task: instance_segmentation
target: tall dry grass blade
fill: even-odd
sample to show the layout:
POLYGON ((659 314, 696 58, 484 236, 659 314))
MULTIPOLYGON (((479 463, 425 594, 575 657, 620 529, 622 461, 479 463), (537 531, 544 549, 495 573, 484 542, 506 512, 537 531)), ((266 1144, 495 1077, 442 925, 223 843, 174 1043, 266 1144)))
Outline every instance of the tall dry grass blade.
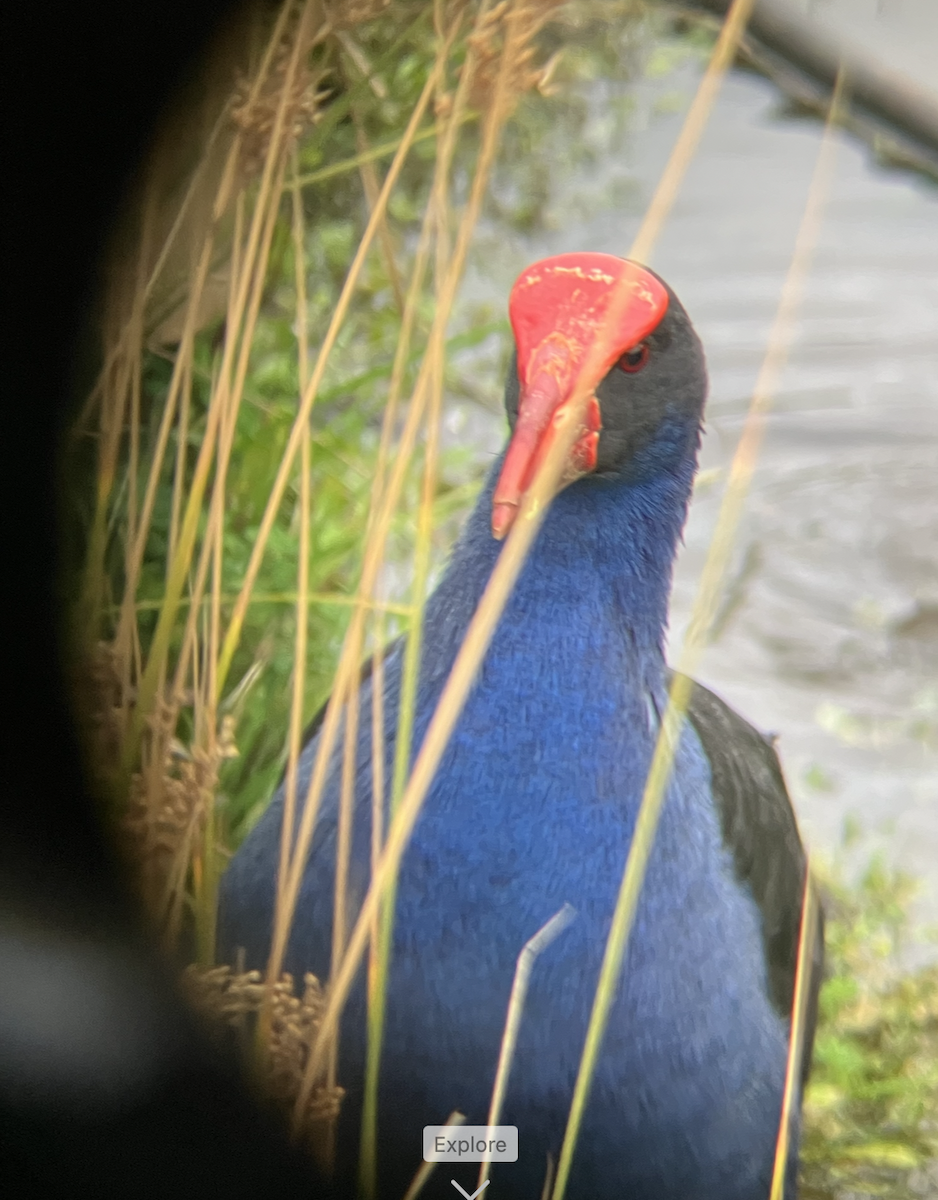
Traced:
MULTIPOLYGON (((196 538, 200 511, 212 461, 221 405, 212 403, 209 408, 204 436, 188 497, 175 554, 167 582, 165 599, 158 618, 146 667, 138 689, 138 701, 124 751, 124 763, 127 770, 135 758, 144 722, 153 705, 157 680, 168 650, 188 566, 196 538)), ((254 212, 249 230, 242 273, 234 307, 238 326, 248 303, 250 284, 254 274, 275 180, 281 180, 284 166, 284 147, 292 132, 286 125, 287 110, 302 51, 308 43, 312 12, 317 0, 307 0, 303 7, 284 78, 264 161, 254 212)), ((219 392, 226 393, 229 388, 237 338, 234 330, 227 330, 219 375, 219 392)), ((233 184, 234 164, 221 183, 214 207, 212 225, 216 224, 228 207, 233 184)), ((218 685, 222 687, 227 671, 220 661, 218 685)))
POLYGON ((376 234, 391 192, 398 178, 413 138, 433 91, 436 78, 442 68, 442 59, 437 59, 415 107, 400 147, 393 161, 348 273, 305 391, 266 506, 245 575, 241 591, 231 616, 219 663, 219 685, 223 686, 240 634, 247 606, 296 455, 303 424, 307 422, 331 352, 346 315, 366 255, 376 234))
MULTIPOLYGON (((509 591, 521 566, 510 562, 500 575, 497 566, 484 599, 473 619, 419 753, 397 814, 391 825, 384 853, 358 916, 339 975, 331 984, 327 1005, 307 1066, 296 1112, 301 1111, 317 1077, 362 956, 376 910, 392 883, 430 782, 509 591)), ((512 100, 507 91, 507 71, 500 68, 492 104, 485 121, 479 157, 470 195, 459 230, 443 295, 447 313, 452 304, 497 148, 499 135, 512 100)), ((517 45, 512 9, 508 9, 506 40, 502 61, 511 63, 511 52, 517 45)), ((526 537, 537 515, 528 511, 512 530, 515 540, 526 537)), ((443 339, 444 329, 435 323, 425 364, 433 361, 433 339, 443 339)), ((414 395, 413 408, 425 391, 426 370, 422 372, 414 395)), ((544 475, 555 488, 561 469, 561 459, 555 456, 552 476, 544 475)), ((549 456, 544 463, 545 474, 552 465, 549 456)), ((574 427, 569 427, 569 445, 573 441, 574 427)))
MULTIPOLYGON (((396 457, 396 473, 384 498, 383 481, 390 449, 390 436, 408 354, 409 343, 427 259, 429 220, 424 221, 402 327, 392 372, 389 400, 386 407, 367 527, 371 530, 379 513, 381 534, 372 539, 366 538, 366 546, 379 546, 370 560, 367 552, 360 590, 354 598, 336 594, 310 593, 308 599, 319 604, 345 605, 403 617, 411 617, 411 606, 371 599, 369 592, 380 565, 380 550, 390 517, 400 492, 422 413, 419 403, 412 405, 396 457), (384 499, 384 509, 379 502, 384 499)), ((296 594, 282 593, 267 595, 253 595, 253 602, 295 602, 296 594)), ((331 750, 330 728, 327 720, 320 740, 325 746, 324 753, 331 750)), ((374 769, 383 772, 384 750, 374 750, 374 769)), ((384 724, 381 718, 374 745, 383 746, 384 724)), ((311 789, 307 796, 307 803, 318 804, 317 794, 311 789)), ((337 683, 331 701, 336 704, 342 688, 337 683)), ((344 679, 342 660, 338 667, 337 679, 344 679)), ((347 662, 356 667, 357 657, 350 654, 347 662)), ((383 785, 374 784, 379 802, 383 785)), ((375 821, 373 828, 380 830, 380 821, 375 821)), ((380 663, 380 649, 376 659, 380 663)), ((380 677, 375 670, 375 681, 380 677)))
MULTIPOLYGON (((348 884, 351 853, 355 776, 359 717, 359 688, 357 678, 352 681, 346 707, 341 787, 337 836, 332 938, 330 975, 339 961, 345 945, 348 914, 348 884)), ((379 223, 379 240, 389 276, 401 311, 403 302, 385 205, 379 223)), ((373 165, 369 163, 361 167, 362 181, 370 213, 377 207, 381 191, 373 165)), ((336 1122, 333 1118, 324 1138, 324 1165, 331 1174, 334 1159, 336 1122)), ((336 1085, 338 1054, 338 1037, 332 1045, 332 1054, 327 1073, 327 1086, 331 1091, 336 1085)), ((360 145, 367 140, 355 105, 351 104, 351 111, 356 130, 356 140, 360 145)), ((349 654, 360 659, 364 632, 363 626, 353 637, 349 654)))
POLYGON ((187 826, 184 837, 174 858, 172 868, 167 875, 164 896, 166 914, 163 919, 164 931, 162 940, 164 951, 170 955, 174 953, 180 935, 185 902, 185 875, 191 859, 191 848, 195 833, 195 822, 193 818, 187 826))
MULTIPOLYGON (((356 135, 356 145, 359 151, 359 172, 369 211, 373 210, 380 192, 380 188, 374 160, 368 153, 370 149, 366 131, 357 107, 353 106, 352 111, 356 135)), ((385 212, 379 226, 379 241, 398 312, 403 314, 405 300, 403 286, 396 259, 393 241, 385 212)))
MULTIPOLYGON (((429 1162, 425 1161, 418 1170, 402 1200, 416 1200, 421 1191, 428 1181, 436 1166, 436 1162, 429 1162)), ((467 1117, 455 1110, 446 1121, 445 1128, 457 1128, 465 1123, 467 1117)))
MULTIPOLYGON (((429 252, 433 226, 433 212, 428 208, 423 221, 402 315, 401 329, 393 361, 375 471, 375 476, 364 541, 366 547, 373 547, 376 522, 387 500, 384 490, 384 482, 405 374, 408 364, 415 323, 429 259, 429 252)), ((359 592, 364 602, 369 592, 360 586, 359 592)), ((399 447, 398 462, 402 458, 399 447)), ((410 452, 406 457, 410 462, 410 452)))
POLYGON ((298 181, 298 156, 294 147, 291 157, 292 175, 291 181, 292 229, 295 263, 296 317, 298 380, 300 391, 305 390, 309 372, 308 322, 306 280, 305 228, 302 194, 298 181))
MULTIPOLYGON (((372 795, 371 818, 370 871, 374 872, 380 857, 384 835, 385 769, 384 702, 384 623, 382 614, 377 613, 373 629, 372 710, 372 795)), ((378 960, 378 924, 376 920, 372 929, 367 977, 367 1001, 370 1011, 377 984, 378 960)))
MULTIPOLYGON (((391 441, 414 325, 427 267, 432 226, 432 213, 429 208, 424 218, 402 316, 401 331, 395 353, 377 458, 372 496, 365 536, 366 558, 370 549, 376 562, 375 575, 380 568, 383 551, 374 538, 375 523, 386 501, 384 484, 391 441)), ((370 863, 373 871, 381 852, 384 818, 384 771, 385 757, 384 712, 383 622, 381 609, 376 609, 373 637, 374 646, 372 700, 372 814, 370 863)), ((369 1029, 381 991, 381 961, 379 934, 379 918, 376 914, 370 947, 367 990, 369 1019, 369 1029)), ((363 604, 368 601, 368 580, 364 578, 357 594, 363 604)), ((398 462, 410 462, 410 454, 398 454, 398 462)), ((374 1036, 369 1032, 369 1045, 374 1036)), ((417 413, 411 412, 412 421, 417 413)))
POLYGON ((633 921, 693 685, 691 677, 707 644, 710 629, 717 614, 732 546, 761 445, 766 415, 791 345, 795 319, 816 242, 831 176, 834 120, 839 108, 842 80, 839 76, 791 261, 745 425, 734 458, 716 527, 707 556, 648 775, 605 950, 559 1164, 553 1200, 562 1200, 592 1079, 617 986, 633 921))
MULTIPOLYGON (((190 380, 196 324, 202 295, 207 278, 214 240, 213 230, 207 234, 189 289, 189 302, 186 311, 181 339, 176 354, 144 493, 139 528, 128 540, 124 601, 115 641, 119 647, 127 636, 127 626, 134 617, 133 602, 135 596, 170 433, 179 397, 186 379, 190 380)), ((181 494, 183 479, 177 474, 181 494)), ((177 456, 177 468, 182 465, 177 456)))
POLYGON ((548 1152, 547 1157, 547 1167, 541 1193, 540 1200, 550 1200, 550 1197, 553 1185, 555 1168, 555 1163, 552 1154, 548 1152))
MULTIPOLYGON (((433 504, 435 492, 442 391, 442 368, 441 364, 431 387, 424 475, 418 521, 412 589, 413 613, 405 647, 391 802, 392 819, 400 803, 410 756, 418 679, 423 616, 429 567, 433 504)), ((382 1045, 387 982, 393 932, 396 889, 393 883, 389 888, 380 917, 373 986, 368 1015, 368 1037, 360 1160, 361 1193, 368 1200, 376 1194, 378 1080, 382 1045)), ((338 973, 342 955, 333 955, 331 977, 338 973)))
MULTIPOLYGON (((425 391, 418 388, 412 400, 386 492, 381 498, 372 525, 373 535, 367 544, 359 592, 341 656, 332 694, 326 712, 304 810, 304 822, 297 838, 297 849, 291 875, 291 892, 284 907, 284 917, 275 916, 274 951, 282 955, 299 888, 325 780, 325 771, 337 734, 339 715, 347 698, 347 689, 353 686, 359 658, 360 619, 376 582, 383 556, 383 545, 389 529, 390 520, 399 499, 424 410, 425 391)), ((419 284, 425 265, 418 255, 412 282, 415 312, 419 284)), ((380 985, 375 985, 371 995, 380 995, 380 985)), ((412 607, 407 605, 404 615, 412 617, 412 607)), ((385 603, 380 608, 392 612, 392 606, 385 603)), ((385 421, 385 430, 390 429, 390 421, 385 421)), ((391 414, 392 406, 389 402, 387 417, 391 414)), ((406 356, 399 355, 401 365, 406 356)))
MULTIPOLYGON (((180 652, 177 658, 164 728, 167 734, 175 726, 178 706, 191 660, 194 672, 197 664, 197 627, 210 566, 215 563, 213 593, 209 598, 209 618, 220 625, 220 556, 223 533, 227 472, 243 387, 246 355, 258 313, 278 204, 272 195, 261 240, 259 260, 254 273, 246 317, 241 359, 233 388, 226 388, 220 375, 209 406, 218 410, 215 476, 209 503, 208 521, 197 564, 180 652)), ((214 936, 219 872, 214 843, 215 816, 214 797, 219 751, 216 737, 218 707, 216 669, 219 634, 217 630, 213 640, 203 635, 202 642, 205 664, 198 677, 203 683, 199 686, 193 674, 195 736, 194 745, 211 774, 200 790, 205 845, 211 844, 207 866, 198 855, 193 860, 196 882, 196 925, 201 965, 209 965, 214 958, 214 936)), ((163 756, 158 742, 151 749, 151 754, 163 756)), ((238 292, 239 280, 232 278, 232 290, 238 292)))
MULTIPOLYGON (((400 804, 411 756, 412 734, 421 649, 423 609, 425 604, 432 531, 432 512, 435 493, 444 364, 443 353, 431 336, 432 349, 427 354, 430 376, 430 392, 424 472, 415 549, 414 576, 411 589, 413 614, 404 652, 391 796, 392 819, 400 804)), ((377 1128, 378 1086, 385 1014, 386 993, 397 890, 392 882, 377 922, 377 937, 370 956, 367 1052, 360 1146, 360 1185, 366 1200, 374 1196, 377 1184, 377 1128)), ((477 55, 471 42, 462 68, 449 121, 442 126, 424 232, 436 231, 436 329, 448 318, 449 310, 441 294, 448 274, 448 183, 459 129, 476 70, 477 55)), ((400 345, 391 387, 399 386, 408 347, 400 345)), ((413 282, 420 286, 429 242, 422 240, 413 282)), ((405 312, 410 326, 419 292, 415 286, 408 297, 405 312)), ((476 25, 486 16, 488 5, 482 3, 476 25)), ((333 959, 332 977, 338 971, 339 959, 333 959)), ((438 39, 442 45, 447 41, 441 28, 438 39)), ((437 87, 445 85, 441 75, 437 87)))
MULTIPOLYGON (((226 482, 238 411, 241 402, 252 338, 262 296, 271 243, 278 213, 279 184, 282 180, 285 163, 282 159, 277 176, 277 187, 270 192, 259 248, 259 256, 249 279, 251 288, 244 328, 239 339, 236 327, 226 333, 226 339, 240 340, 240 351, 235 380, 228 386, 220 370, 216 388, 210 398, 207 424, 222 432, 218 442, 214 481, 210 498, 208 528, 200 551, 181 648, 176 664, 172 696, 178 696, 182 691, 190 655, 193 651, 195 624, 204 592, 213 536, 224 515, 226 482)), ((218 702, 220 690, 216 665, 214 704, 218 702)), ((233 280, 235 292, 240 295, 240 281, 233 280)))
MULTIPOLYGON (((395 355, 373 495, 376 501, 382 497, 387 454, 427 263, 432 212, 426 213, 407 297, 403 293, 385 212, 380 229, 382 248, 402 319, 402 330, 395 355)), ((377 1078, 383 1023, 383 1004, 390 934, 387 909, 379 924, 369 967, 368 1010, 368 1049, 363 1116, 361 1179, 363 1195, 370 1198, 375 1192, 374 1154, 376 1123, 377 1078)), ((347 835, 342 842, 343 855, 337 856, 335 913, 342 912, 342 924, 334 927, 330 979, 337 971, 345 948, 347 913, 346 897, 355 765, 353 737, 357 737, 357 680, 353 678, 348 704, 342 783, 340 825, 347 835)), ((373 163, 367 161, 360 169, 370 209, 377 203, 378 188, 373 163)), ((372 857, 380 851, 383 799, 375 795, 372 802, 373 816, 372 857)), ((412 589, 411 637, 423 594, 419 565, 412 589)), ((381 765, 373 763, 373 773, 383 772, 383 716, 381 726, 372 725, 372 739, 382 757, 381 765)), ((356 115, 356 135, 360 151, 368 149, 364 127, 356 115)), ((338 1037, 331 1046, 327 1083, 332 1080, 337 1058, 338 1037)), ((461 19, 457 16, 451 38, 440 37, 439 45, 444 48, 455 38, 461 19)), ((436 160, 435 179, 448 170, 448 163, 436 160)), ((427 445, 428 472, 436 454, 435 446, 427 445)), ((373 715, 383 708, 383 700, 375 701, 373 680, 372 695, 373 715)), ((378 504, 372 505, 366 537, 367 543, 378 504)), ((405 720, 409 705, 404 695, 401 705, 401 718, 405 720)), ((417 558, 421 550, 422 527, 418 529, 417 558)), ((444 82, 442 71, 437 77, 437 92, 444 82)), ((360 647, 361 635, 351 643, 360 647)), ((392 789, 392 807, 398 793, 392 789)), ((378 794, 383 793, 383 776, 378 794)), ((358 593, 365 598, 364 586, 358 593)))
POLYGON ((195 706, 196 726, 196 745, 202 748, 208 763, 213 765, 213 775, 203 784, 201 838, 193 857, 193 875, 197 958, 200 966, 208 968, 215 964, 217 888, 220 873, 216 843, 217 817, 215 802, 219 756, 215 671, 220 638, 222 577, 225 510, 226 448, 233 439, 236 412, 230 404, 219 425, 215 493, 220 498, 215 505, 206 542, 211 546, 211 590, 207 621, 208 626, 205 648, 204 688, 195 706))
MULTIPOLYGON (((166 563, 166 572, 168 573, 175 549, 178 534, 185 475, 188 458, 187 454, 191 400, 193 383, 193 365, 191 356, 187 356, 182 377, 176 435, 176 453, 174 463, 166 563)), ((165 446, 161 451, 158 443, 154 457, 164 458, 165 446)), ((176 413, 170 413, 168 420, 172 421, 176 413)), ((139 601, 136 606, 139 615, 140 607, 139 601)), ((162 419, 159 439, 162 434, 162 419)), ((164 409, 164 420, 167 415, 164 409)))
MULTIPOLYGON (((347 933, 348 905, 348 885, 350 865, 359 717, 359 682, 356 678, 350 687, 345 709, 345 723, 336 852, 335 887, 330 976, 336 968, 343 952, 347 933)), ((361 660, 363 644, 363 625, 358 625, 358 637, 352 640, 353 653, 361 660)))
MULTIPOLYGON (((334 912, 330 976, 337 967, 345 946, 348 915, 348 881, 350 864, 359 708, 359 680, 357 675, 352 678, 346 703, 346 716, 336 853, 334 912)), ((358 105, 352 102, 350 109, 360 153, 364 155, 359 169, 369 213, 378 207, 381 190, 373 161, 367 158, 368 140, 358 105)), ((379 244, 398 310, 403 318, 406 303, 387 217, 387 206, 383 205, 378 227, 379 244)), ((383 100, 386 91, 358 46, 348 34, 342 32, 339 37, 345 51, 363 78, 383 100)), ((379 472, 374 484, 375 496, 380 495, 388 443, 398 397, 393 391, 387 406, 379 455, 379 472)), ((352 661, 361 659, 365 626, 357 620, 351 632, 349 654, 352 661)), ((329 1086, 334 1086, 338 1047, 337 1038, 333 1044, 327 1080, 329 1086)), ((397 359, 405 362, 410 333, 409 327, 406 336, 399 339, 397 359)), ((365 596, 359 589, 361 602, 374 598, 365 596)))
MULTIPOLYGON (((261 238, 253 257, 250 238, 244 254, 243 278, 234 275, 226 328, 226 338, 218 386, 212 400, 219 399, 228 415, 228 435, 222 439, 211 502, 222 513, 224 504, 224 486, 238 409, 242 398, 263 290, 266 279, 271 245, 278 212, 286 161, 285 150, 291 131, 285 130, 281 143, 276 143, 276 125, 268 150, 268 159, 276 147, 279 158, 275 170, 275 180, 265 196, 262 188, 255 210, 255 219, 264 203, 267 210, 263 215, 261 238), (237 361, 233 381, 226 376, 225 367, 230 365, 229 345, 237 348, 237 361), (246 313, 243 302, 244 291, 250 289, 246 313)), ((319 37, 319 32, 311 36, 312 15, 318 4, 308 0, 302 11, 278 107, 278 117, 291 93, 300 57, 319 37)), ((216 699, 220 696, 221 684, 216 678, 216 699)), ((241 259, 233 257, 233 266, 242 267, 241 259)))
POLYGON ((277 882, 278 895, 285 884, 294 825, 297 781, 297 769, 302 731, 303 702, 305 691, 305 669, 307 646, 309 601, 308 587, 310 523, 310 438, 308 431, 301 440, 301 481, 300 496, 301 512, 300 531, 299 580, 296 601, 297 621, 287 767, 284 792, 284 811, 277 882))
MULTIPOLYGON (((374 481, 364 542, 366 547, 375 548, 379 567, 383 549, 375 547, 374 528, 385 501, 384 484, 391 444, 419 301, 427 268, 433 215, 429 208, 424 218, 402 314, 401 330, 395 352, 376 463, 374 481)), ((364 605, 370 604, 375 612, 373 635, 372 738, 372 814, 371 859, 372 870, 380 854, 383 837, 384 805, 384 768, 383 653, 384 629, 383 614, 386 610, 364 585, 364 579, 354 603, 364 605)), ((369 997, 373 994, 377 964, 375 953, 378 944, 376 924, 369 973, 369 997)), ((411 616, 411 606, 407 605, 406 616, 411 616)), ((398 462, 406 456, 398 453, 398 462)))
MULTIPOLYGON (((399 149, 402 139, 398 137, 379 144, 348 158, 307 173, 300 176, 298 181, 301 187, 314 186, 361 168, 363 164, 376 162, 384 158, 390 157, 399 149)), ((437 123, 415 133, 413 140, 413 146, 438 137, 443 123, 437 123)), ((470 123, 479 119, 480 113, 475 110, 467 110, 462 117, 463 123, 470 123)))
MULTIPOLYGON (((341 593, 310 591, 308 597, 310 604, 354 608, 360 605, 365 609, 377 613, 390 614, 409 619, 411 615, 411 605, 393 601, 369 600, 341 593)), ((290 605, 295 607, 297 600, 297 591, 257 592, 251 596, 251 604, 290 605)), ((160 600, 140 600, 135 605, 137 612, 156 611, 160 606, 160 600)), ((231 707, 240 683, 225 696, 224 708, 231 707)), ((221 598, 223 605, 232 604, 237 598, 236 594, 224 593, 221 598)), ((180 599, 180 609, 189 609, 192 604, 191 595, 180 599)), ((111 605, 105 610, 111 613, 119 613, 119 606, 111 605)))
MULTIPOLYGON (((335 742, 341 710, 359 662, 352 655, 362 610, 356 605, 340 659, 332 694, 326 708, 318 749, 296 842, 283 903, 277 906, 268 971, 279 974, 305 861, 308 854, 329 756, 335 742)), ((442 70, 444 58, 441 53, 432 69, 407 127, 408 133, 386 177, 379 202, 372 214, 348 274, 300 407, 297 422, 307 421, 330 352, 345 314, 366 253, 374 238, 379 218, 401 169, 414 132, 430 98, 436 76, 442 70)), ((226 641, 227 653, 223 648, 221 669, 229 663, 246 609, 248 595, 260 565, 260 559, 285 487, 286 471, 295 454, 299 426, 295 422, 275 481, 230 624, 226 641)), ((402 484, 406 460, 398 458, 392 483, 402 484)), ((363 573, 363 590, 370 591, 375 575, 367 579, 367 557, 363 573)), ((296 1110, 302 1112, 308 1099, 308 1093, 296 1110)), ((418 406, 413 406, 412 417, 419 418, 418 406)), ((447 56, 451 48, 444 47, 447 56)))
MULTIPOLYGON (((532 972, 537 959, 566 929, 576 918, 577 912, 568 902, 524 945, 518 957, 507 1012, 497 1067, 486 1124, 490 1128, 499 1124, 503 1104, 532 972)), ((487 1153, 480 1165, 477 1187, 481 1187, 489 1175, 491 1160, 487 1153)))
POLYGON ((806 855, 804 896, 795 976, 786 1074, 769 1200, 783 1200, 790 1143, 790 1131, 796 1096, 799 1090, 804 1042, 807 1028, 807 1010, 811 987, 811 980, 809 966, 813 959, 817 930, 818 900, 809 860, 806 855))
MULTIPOLYGON (((309 610, 310 474, 311 467, 309 422, 302 429, 300 448, 300 513, 298 583, 296 601, 296 625, 291 705, 289 723, 287 764, 284 793, 284 810, 276 886, 279 896, 285 884, 294 825, 297 781, 297 767, 301 743, 304 700, 309 610)), ((292 202, 297 320, 298 381, 301 392, 305 390, 308 374, 308 353, 305 236, 301 190, 298 182, 297 155, 293 154, 292 202)), ((262 1039, 266 1042, 267 1028, 262 1028, 262 1039)), ((269 1016, 269 1011, 265 1011, 263 1025, 269 1016)))

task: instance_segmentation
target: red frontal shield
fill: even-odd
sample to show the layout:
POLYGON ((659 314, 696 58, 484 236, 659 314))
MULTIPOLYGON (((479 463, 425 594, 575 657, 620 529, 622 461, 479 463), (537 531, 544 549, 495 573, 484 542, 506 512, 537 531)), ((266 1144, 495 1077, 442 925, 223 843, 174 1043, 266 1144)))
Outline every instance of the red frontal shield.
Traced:
MULTIPOLYGON (((642 341, 661 321, 668 307, 668 292, 657 278, 638 264, 606 254, 585 252, 560 255, 537 262, 520 274, 509 297, 509 314, 516 343, 520 392, 517 422, 493 499, 493 535, 501 539, 512 524, 522 497, 545 454, 554 417, 569 400, 591 347, 599 350, 592 387, 601 380, 622 354, 642 341)), ((592 396, 561 482, 567 482, 595 468, 601 418, 598 402, 592 396)))

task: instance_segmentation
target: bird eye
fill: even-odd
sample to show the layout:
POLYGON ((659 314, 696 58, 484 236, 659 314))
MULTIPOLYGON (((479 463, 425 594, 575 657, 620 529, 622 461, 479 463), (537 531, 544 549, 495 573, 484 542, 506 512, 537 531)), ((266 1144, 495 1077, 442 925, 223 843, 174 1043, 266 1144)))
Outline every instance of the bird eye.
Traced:
POLYGON ((617 366, 626 373, 634 373, 640 371, 646 364, 649 352, 647 342, 642 342, 624 353, 617 362, 617 366))

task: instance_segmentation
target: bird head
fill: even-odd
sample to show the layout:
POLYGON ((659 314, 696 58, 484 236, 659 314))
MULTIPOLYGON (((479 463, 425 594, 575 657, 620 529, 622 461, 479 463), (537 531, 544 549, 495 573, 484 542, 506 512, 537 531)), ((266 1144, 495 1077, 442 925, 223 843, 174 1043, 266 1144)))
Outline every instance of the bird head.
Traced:
POLYGON ((696 440, 706 394, 706 373, 701 345, 679 300, 658 276, 639 264, 602 253, 581 252, 558 255, 533 264, 520 275, 509 296, 509 314, 515 340, 515 352, 506 387, 506 407, 511 436, 492 501, 492 534, 501 540, 513 524, 521 502, 556 435, 558 417, 570 407, 586 363, 598 382, 591 388, 557 490, 585 476, 622 474, 653 446, 663 427, 672 422, 669 450, 662 443, 661 458, 685 456, 691 435, 696 440))

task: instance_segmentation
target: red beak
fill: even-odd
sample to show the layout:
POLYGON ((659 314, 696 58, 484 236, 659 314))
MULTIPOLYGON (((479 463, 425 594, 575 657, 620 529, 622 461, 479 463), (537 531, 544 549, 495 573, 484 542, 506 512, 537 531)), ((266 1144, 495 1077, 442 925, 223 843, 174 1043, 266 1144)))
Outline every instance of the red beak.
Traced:
MULTIPOLYGON (((516 281, 509 300, 509 313, 516 341, 520 393, 517 420, 493 497, 492 535, 500 541, 512 526, 524 495, 554 441, 570 402, 590 347, 601 343, 594 388, 623 353, 640 343, 659 323, 667 309, 668 292, 654 275, 635 264, 606 254, 578 253, 555 256, 530 266, 516 281)), ((598 399, 591 393, 557 490, 596 468, 602 417, 598 399)))
MULTIPOLYGON (((493 497, 492 526, 493 536, 501 541, 513 523, 522 498, 554 441, 561 417, 568 408, 574 377, 563 382, 542 363, 533 378, 521 392, 516 425, 493 497)), ((596 467, 601 417, 598 400, 591 394, 584 417, 560 481, 562 487, 596 467)), ((542 359, 549 359, 552 347, 542 342, 542 359)))

